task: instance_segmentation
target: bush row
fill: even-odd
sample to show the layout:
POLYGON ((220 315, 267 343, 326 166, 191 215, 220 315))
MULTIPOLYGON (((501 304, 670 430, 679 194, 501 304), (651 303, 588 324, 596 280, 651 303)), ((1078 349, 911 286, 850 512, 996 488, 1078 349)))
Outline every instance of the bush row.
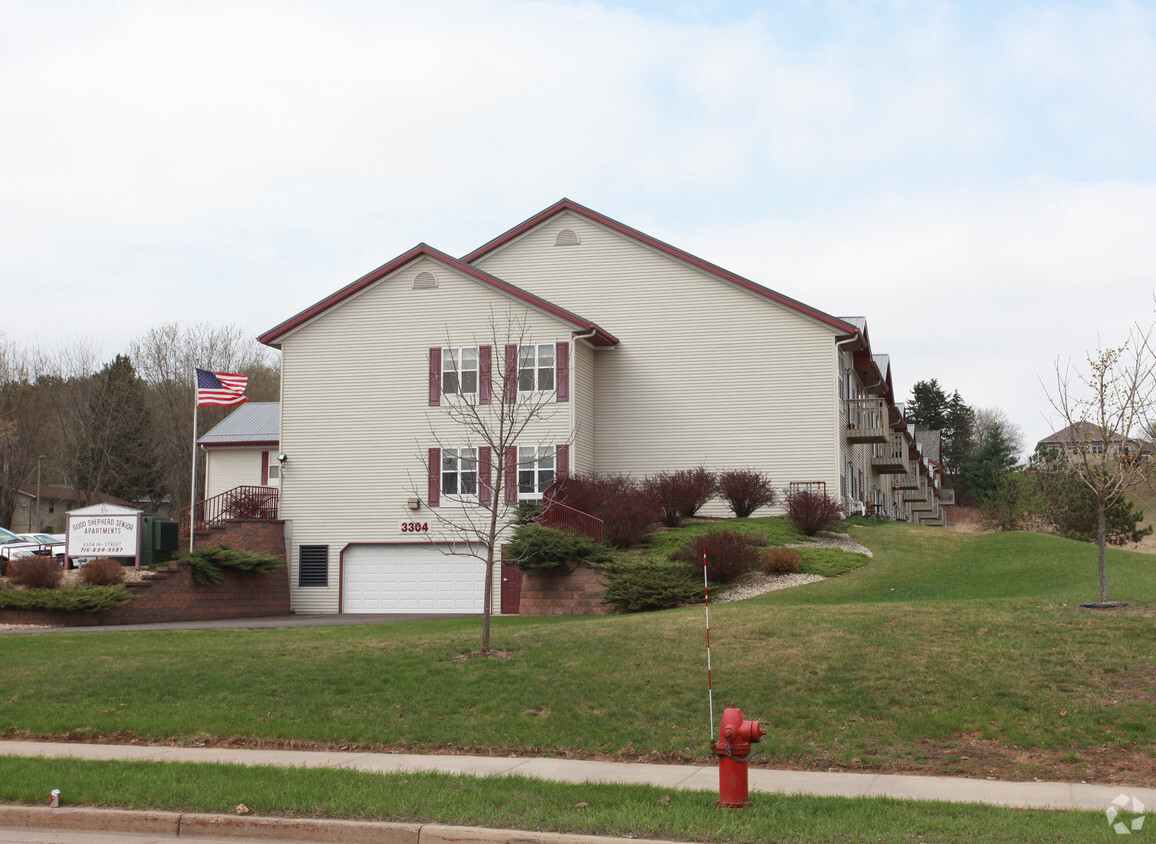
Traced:
POLYGON ((604 526, 604 541, 613 547, 626 548, 637 544, 656 521, 670 528, 679 526, 683 519, 693 517, 708 502, 717 496, 723 498, 736 517, 748 517, 759 508, 773 505, 776 501, 776 493, 768 476, 751 469, 733 470, 717 474, 700 468, 658 473, 639 481, 622 474, 580 473, 560 479, 555 486, 554 500, 601 519, 604 526))

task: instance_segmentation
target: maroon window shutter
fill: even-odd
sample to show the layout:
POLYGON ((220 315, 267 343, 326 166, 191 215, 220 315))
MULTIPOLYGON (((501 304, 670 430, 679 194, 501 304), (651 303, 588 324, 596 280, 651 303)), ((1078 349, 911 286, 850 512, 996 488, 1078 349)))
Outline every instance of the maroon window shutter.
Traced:
POLYGON ((492 451, 490 446, 479 447, 479 477, 478 481, 479 495, 479 502, 482 506, 491 504, 492 499, 492 486, 491 475, 492 451))
POLYGON ((516 504, 518 491, 517 486, 518 480, 517 449, 514 445, 506 449, 505 468, 505 503, 510 504, 516 504))
POLYGON ((570 384, 569 379, 569 344, 565 342, 558 342, 556 348, 556 401, 560 403, 569 401, 570 384))
POLYGON ((555 480, 569 476, 569 444, 564 443, 556 445, 555 474, 555 480))
POLYGON ((269 481, 269 452, 263 451, 261 455, 261 486, 267 486, 269 481))
POLYGON ((429 351, 429 406, 440 406, 441 386, 441 347, 432 347, 429 351))
POLYGON ((511 404, 516 403, 518 384, 518 345, 508 344, 505 348, 505 382, 504 386, 505 402, 511 404))
POLYGON ((492 383, 492 346, 479 346, 479 404, 487 404, 491 403, 492 383))
POLYGON ((428 451, 428 478, 427 505, 431 507, 439 506, 440 502, 440 448, 430 448, 428 451))

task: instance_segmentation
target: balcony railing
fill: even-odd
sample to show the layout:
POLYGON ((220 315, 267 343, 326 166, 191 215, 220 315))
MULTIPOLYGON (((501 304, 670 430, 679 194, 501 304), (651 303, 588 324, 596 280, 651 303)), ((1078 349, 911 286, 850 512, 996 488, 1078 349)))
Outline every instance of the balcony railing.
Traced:
POLYGON ((888 418, 883 400, 878 398, 865 398, 861 399, 848 399, 846 403, 847 427, 847 442, 852 443, 888 443, 890 433, 887 426, 888 418))
POLYGON ((279 489, 274 487, 240 486, 181 510, 179 520, 179 531, 183 534, 187 533, 191 522, 197 531, 205 531, 212 527, 219 526, 230 519, 273 520, 278 519, 279 489))
POLYGON ((955 504, 955 489, 941 486, 938 490, 938 494, 939 504, 945 506, 950 506, 955 504))
POLYGON ((871 465, 876 474, 883 475, 898 475, 910 472, 910 464, 907 458, 907 446, 902 435, 897 433, 891 433, 887 442, 874 444, 872 454, 871 465))
POLYGON ((903 491, 914 490, 918 490, 919 486, 918 480, 915 474, 908 470, 906 473, 896 477, 893 484, 894 489, 903 491))

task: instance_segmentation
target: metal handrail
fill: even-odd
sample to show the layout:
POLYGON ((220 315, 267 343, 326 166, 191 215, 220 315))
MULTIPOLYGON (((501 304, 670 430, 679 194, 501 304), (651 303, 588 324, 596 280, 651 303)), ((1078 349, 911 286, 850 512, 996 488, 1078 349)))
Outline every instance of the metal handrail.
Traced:
POLYGON ((554 487, 550 486, 543 494, 543 503, 539 521, 546 527, 585 535, 597 542, 601 542, 604 535, 604 525, 603 520, 558 501, 554 497, 554 487))
POLYGON ((179 532, 185 534, 192 523, 198 531, 205 531, 230 519, 276 520, 278 516, 279 489, 275 487, 251 486, 239 486, 218 495, 182 509, 179 519, 179 532))

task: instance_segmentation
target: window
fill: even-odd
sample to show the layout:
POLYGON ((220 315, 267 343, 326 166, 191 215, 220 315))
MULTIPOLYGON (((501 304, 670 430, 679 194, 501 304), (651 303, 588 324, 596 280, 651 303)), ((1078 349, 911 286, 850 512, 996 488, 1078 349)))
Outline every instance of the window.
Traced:
POLYGON ((519 347, 518 358, 518 390, 520 394, 553 392, 555 388, 555 344, 523 345, 519 347))
POLYGON ((441 448, 440 492, 443 496, 460 501, 476 502, 478 497, 478 457, 476 448, 462 447, 458 448, 441 448))
POLYGON ((448 402, 453 401, 470 403, 476 402, 479 390, 479 357, 477 347, 443 347, 441 351, 441 390, 443 398, 448 402))
POLYGON ((1102 443, 1091 443, 1091 452, 1094 454, 1104 454, 1104 447, 1102 443))
POLYGON ((298 556, 298 587, 326 587, 328 583, 328 545, 300 545, 298 556))
POLYGON ((544 492, 554 481, 556 465, 555 454, 555 446, 520 446, 517 450, 517 487, 519 500, 540 500, 544 492))

